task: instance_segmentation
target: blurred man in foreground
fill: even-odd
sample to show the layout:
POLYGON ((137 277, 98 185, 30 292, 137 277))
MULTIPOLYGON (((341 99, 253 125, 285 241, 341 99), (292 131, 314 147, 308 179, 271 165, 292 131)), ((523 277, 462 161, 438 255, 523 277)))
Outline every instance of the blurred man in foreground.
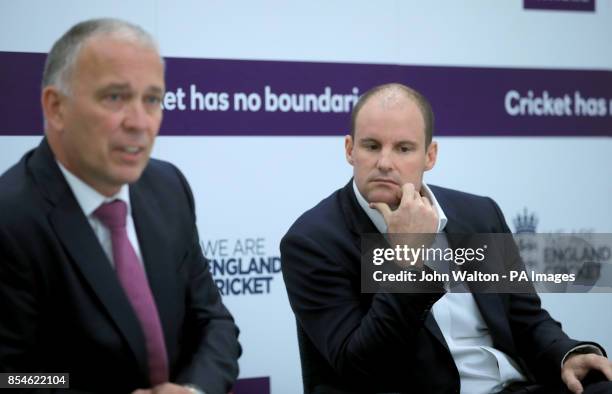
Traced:
POLYGON ((238 373, 238 331, 211 278, 208 265, 200 250, 193 197, 184 176, 171 164, 149 158, 162 119, 161 102, 164 92, 164 63, 151 36, 141 28, 119 20, 101 19, 78 23, 56 42, 47 58, 43 79, 42 102, 45 121, 45 139, 0 177, 0 372, 70 372, 70 388, 81 392, 228 393, 238 373))

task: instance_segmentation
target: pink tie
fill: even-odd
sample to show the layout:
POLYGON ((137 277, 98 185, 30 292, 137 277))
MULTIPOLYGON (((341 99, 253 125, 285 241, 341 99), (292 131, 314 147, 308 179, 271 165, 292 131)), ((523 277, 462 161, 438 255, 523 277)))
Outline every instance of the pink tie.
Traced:
POLYGON ((143 268, 127 236, 126 226, 127 204, 120 200, 115 200, 109 203, 103 203, 93 214, 110 230, 112 243, 112 250, 117 276, 138 318, 145 337, 148 355, 149 375, 152 386, 168 381, 168 374, 167 357, 162 328, 157 309, 143 268))

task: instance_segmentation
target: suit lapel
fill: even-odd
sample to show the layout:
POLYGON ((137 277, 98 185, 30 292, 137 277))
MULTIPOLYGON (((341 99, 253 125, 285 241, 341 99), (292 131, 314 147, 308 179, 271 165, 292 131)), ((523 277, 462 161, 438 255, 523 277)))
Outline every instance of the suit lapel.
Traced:
POLYGON ((65 247, 75 265, 79 269, 87 283, 93 290, 125 338, 137 360, 142 371, 148 375, 147 371, 145 342, 140 325, 111 265, 103 251, 94 233, 72 194, 67 193, 66 197, 61 201, 51 213, 50 220, 59 239, 65 247))
POLYGON ((175 262, 178 258, 172 254, 174 249, 168 247, 167 237, 164 232, 168 227, 160 213, 162 209, 157 205, 157 199, 151 198, 153 191, 147 191, 144 186, 137 183, 130 187, 130 194, 132 213, 150 288, 156 303, 159 316, 163 329, 168 355, 170 361, 175 358, 177 350, 174 339, 179 338, 180 308, 176 308, 177 296, 180 292, 177 286, 177 274, 175 262))
POLYGON ((75 268, 81 272, 85 282, 94 292, 126 341, 144 375, 148 377, 148 371, 144 338, 140 325, 108 259, 105 254, 88 221, 73 195, 61 172, 45 139, 44 139, 32 157, 30 169, 39 188, 44 197, 50 202, 49 221, 59 240, 65 248, 75 268))
POLYGON ((437 340, 449 351, 448 345, 435 319, 432 311, 430 310, 425 320, 424 325, 437 340))
MULTIPOLYGON (((473 296, 482 316, 486 323, 492 338, 494 347, 512 356, 516 359, 516 352, 504 306, 502 300, 501 295, 496 293, 486 293, 472 292, 473 296)), ((452 249, 463 248, 471 245, 475 231, 466 223, 457 219, 457 215, 451 210, 446 205, 441 208, 444 210, 448 220, 445 230, 449 244, 452 249)), ((468 284, 470 289, 475 287, 468 284)), ((436 198, 440 201, 437 193, 436 198)))
POLYGON ((501 298, 499 294, 472 294, 486 323, 492 338, 494 347, 512 356, 516 359, 516 351, 512 337, 511 331, 501 298))

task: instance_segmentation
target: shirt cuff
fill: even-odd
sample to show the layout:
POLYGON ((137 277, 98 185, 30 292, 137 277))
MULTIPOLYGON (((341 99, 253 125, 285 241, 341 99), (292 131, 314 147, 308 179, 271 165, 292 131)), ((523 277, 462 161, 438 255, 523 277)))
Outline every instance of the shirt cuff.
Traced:
POLYGON ((592 345, 587 344, 583 344, 575 347, 568 351, 563 358, 561 362, 561 368, 562 368, 568 356, 572 355, 573 354, 597 354, 601 356, 603 356, 603 352, 602 351, 599 347, 592 345))

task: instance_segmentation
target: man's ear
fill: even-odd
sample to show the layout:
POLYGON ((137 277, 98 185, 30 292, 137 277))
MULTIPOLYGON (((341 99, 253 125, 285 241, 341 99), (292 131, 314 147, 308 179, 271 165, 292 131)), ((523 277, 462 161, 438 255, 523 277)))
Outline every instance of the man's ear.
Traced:
POLYGON ((43 89, 41 97, 41 102, 45 121, 51 130, 63 130, 64 126, 64 108, 65 96, 53 86, 48 86, 43 89))
POLYGON ((352 136, 350 135, 346 135, 345 138, 345 153, 347 162, 351 165, 353 165, 353 149, 354 145, 352 136))
POLYGON ((437 158, 438 149, 438 145, 436 141, 432 141, 429 145, 426 152, 425 167, 425 171, 428 171, 432 169, 435 165, 437 158))

